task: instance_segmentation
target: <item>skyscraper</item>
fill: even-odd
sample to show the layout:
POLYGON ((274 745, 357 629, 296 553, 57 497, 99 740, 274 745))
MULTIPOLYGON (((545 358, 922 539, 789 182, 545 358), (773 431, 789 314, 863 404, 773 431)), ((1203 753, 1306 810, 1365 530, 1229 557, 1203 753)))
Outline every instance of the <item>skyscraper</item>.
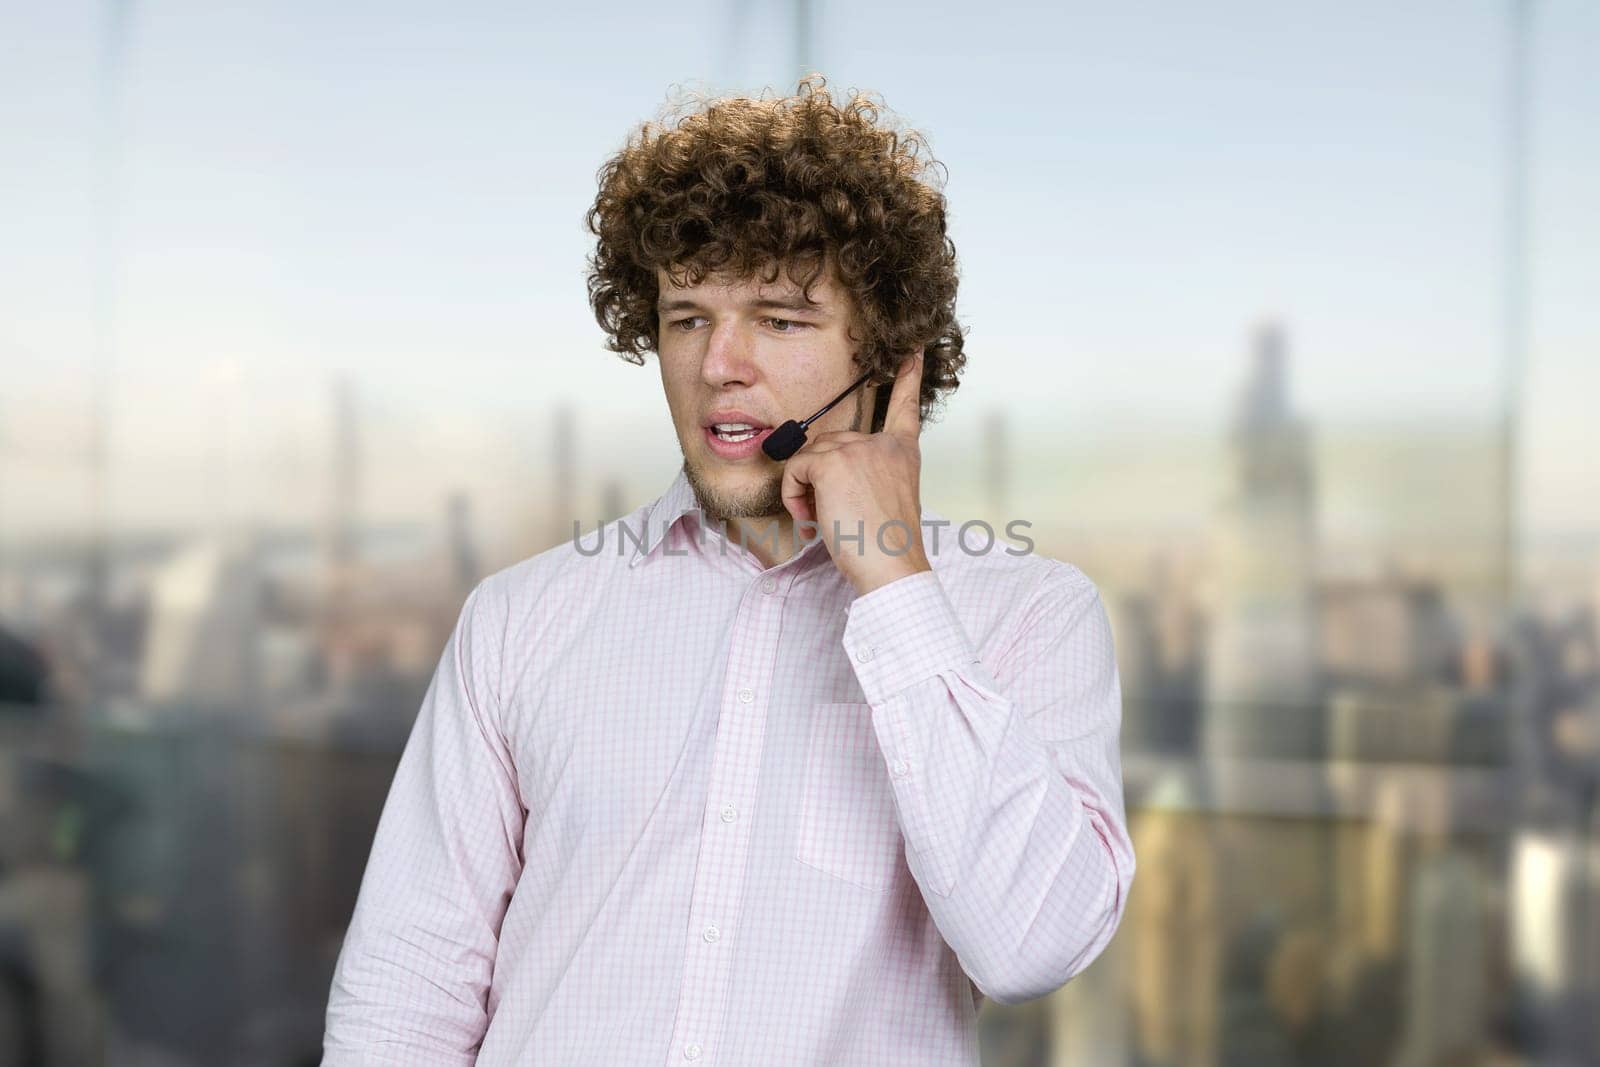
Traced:
POLYGON ((354 389, 346 378, 334 383, 332 481, 328 506, 327 552, 329 563, 335 568, 343 568, 354 562, 359 553, 359 518, 361 487, 361 461, 354 389))
POLYGON ((1222 505, 1215 533, 1215 596, 1208 648, 1204 748, 1209 757, 1314 758, 1320 754, 1320 721, 1315 705, 1317 699, 1313 584, 1315 565, 1314 487, 1307 425, 1289 409, 1286 346, 1281 327, 1268 321, 1255 331, 1250 374, 1238 398, 1229 437, 1232 464, 1230 492, 1222 505))
POLYGON ((559 544, 573 537, 573 522, 577 520, 576 423, 575 412, 570 404, 564 402, 556 408, 552 424, 552 471, 553 483, 550 497, 549 528, 549 545, 559 544))

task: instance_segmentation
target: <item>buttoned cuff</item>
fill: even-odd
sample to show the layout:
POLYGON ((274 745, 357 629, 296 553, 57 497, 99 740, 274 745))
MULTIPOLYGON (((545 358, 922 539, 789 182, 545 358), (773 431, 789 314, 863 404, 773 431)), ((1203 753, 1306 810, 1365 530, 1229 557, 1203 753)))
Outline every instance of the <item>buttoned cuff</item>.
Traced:
POLYGON ((980 659, 934 571, 923 571, 891 582, 857 598, 849 606, 842 641, 867 701, 879 706, 908 686, 931 677, 941 670, 959 668, 980 659))

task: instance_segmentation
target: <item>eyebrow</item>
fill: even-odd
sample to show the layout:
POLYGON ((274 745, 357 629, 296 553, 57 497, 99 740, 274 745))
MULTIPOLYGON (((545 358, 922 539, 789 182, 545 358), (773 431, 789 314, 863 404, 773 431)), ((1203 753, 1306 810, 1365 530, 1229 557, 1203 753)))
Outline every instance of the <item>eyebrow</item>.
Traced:
MULTIPOLYGON (((748 306, 758 309, 778 309, 824 316, 828 313, 824 305, 807 303, 800 295, 782 298, 769 298, 749 302, 748 306)), ((658 312, 663 313, 684 310, 700 310, 701 306, 696 301, 686 298, 660 300, 657 305, 658 312)))

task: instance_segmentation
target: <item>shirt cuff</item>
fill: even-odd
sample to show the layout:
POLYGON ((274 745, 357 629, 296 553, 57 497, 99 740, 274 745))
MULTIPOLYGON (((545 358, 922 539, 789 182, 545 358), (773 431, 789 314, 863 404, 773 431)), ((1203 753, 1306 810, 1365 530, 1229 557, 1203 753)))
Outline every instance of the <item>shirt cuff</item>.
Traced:
POLYGON ((962 667, 979 659, 975 649, 934 571, 922 571, 893 581, 855 599, 848 608, 842 641, 869 704, 882 705, 905 687, 928 678, 942 670, 962 667))

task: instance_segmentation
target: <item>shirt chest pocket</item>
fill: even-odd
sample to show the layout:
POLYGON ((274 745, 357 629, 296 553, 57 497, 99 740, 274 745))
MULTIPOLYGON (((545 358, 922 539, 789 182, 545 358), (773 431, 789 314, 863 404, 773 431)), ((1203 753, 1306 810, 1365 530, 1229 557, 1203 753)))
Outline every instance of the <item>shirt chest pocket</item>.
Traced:
POLYGON ((806 746, 801 806, 795 843, 795 858, 801 862, 866 890, 887 892, 904 862, 904 845, 888 770, 872 724, 869 703, 823 703, 813 705, 806 746))

